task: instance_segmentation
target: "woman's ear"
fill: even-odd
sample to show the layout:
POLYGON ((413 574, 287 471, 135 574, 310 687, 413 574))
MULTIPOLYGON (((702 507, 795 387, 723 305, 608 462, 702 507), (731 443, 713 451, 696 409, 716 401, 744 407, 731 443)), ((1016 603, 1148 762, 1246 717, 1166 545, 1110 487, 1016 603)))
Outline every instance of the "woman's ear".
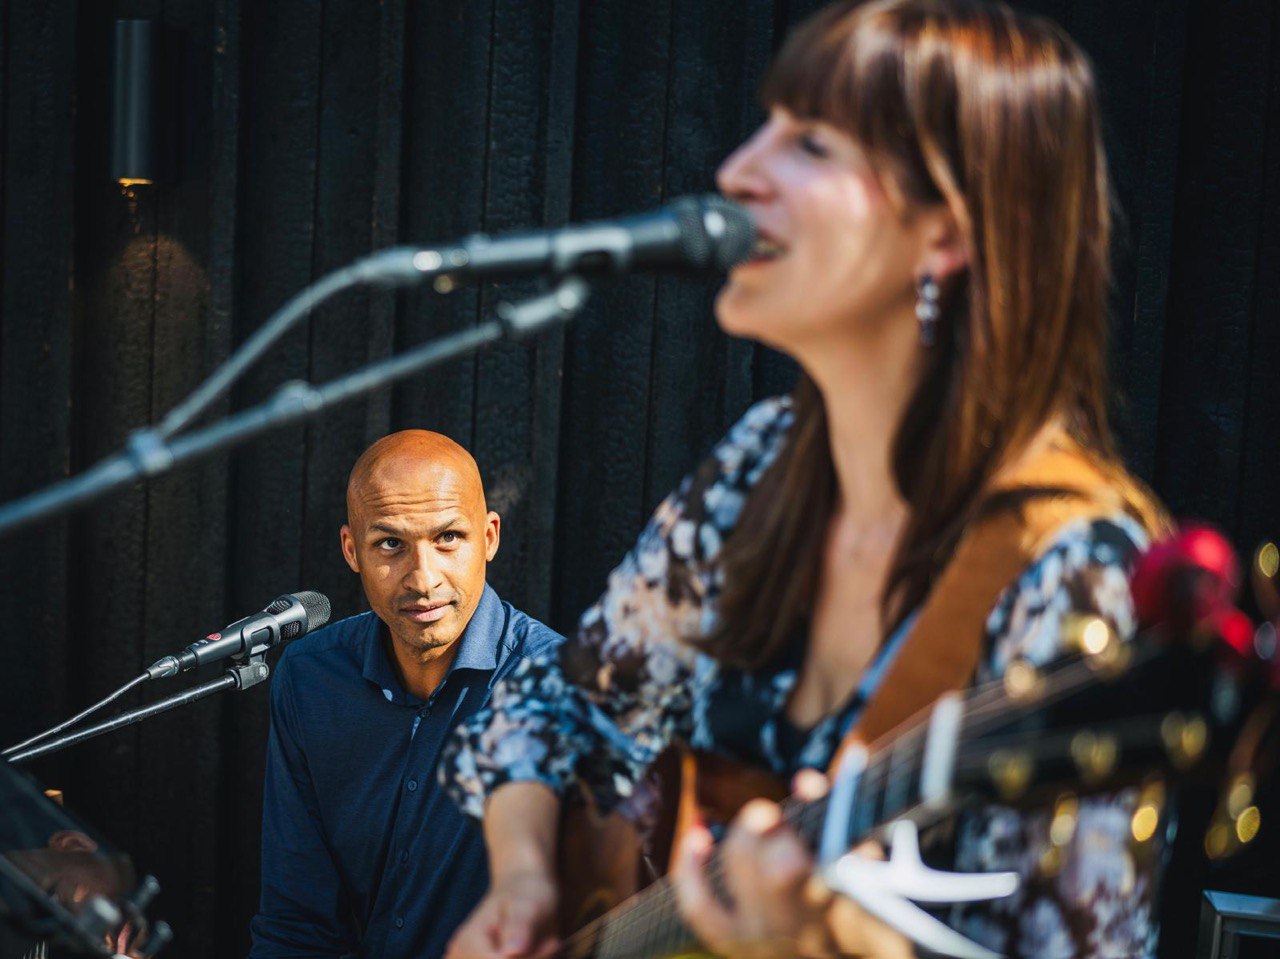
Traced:
POLYGON ((968 268, 970 260, 968 246, 956 216, 946 204, 939 203, 917 214, 923 242, 923 260, 916 275, 928 274, 943 283, 968 268))

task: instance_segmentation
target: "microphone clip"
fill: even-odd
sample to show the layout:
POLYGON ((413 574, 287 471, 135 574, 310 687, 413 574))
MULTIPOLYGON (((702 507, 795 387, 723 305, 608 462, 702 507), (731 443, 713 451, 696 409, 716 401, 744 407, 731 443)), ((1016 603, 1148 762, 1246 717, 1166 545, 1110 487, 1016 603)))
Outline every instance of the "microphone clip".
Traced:
POLYGON ((590 294, 590 286, 579 277, 571 274, 564 277, 551 289, 520 301, 503 301, 497 305, 495 312, 506 336, 512 339, 518 339, 535 334, 554 325, 567 323, 582 311, 590 294))
POLYGON ((270 668, 265 659, 265 650, 262 649, 231 657, 231 662, 224 671, 225 674, 234 677, 236 681, 236 689, 245 690, 266 680, 270 674, 270 668))

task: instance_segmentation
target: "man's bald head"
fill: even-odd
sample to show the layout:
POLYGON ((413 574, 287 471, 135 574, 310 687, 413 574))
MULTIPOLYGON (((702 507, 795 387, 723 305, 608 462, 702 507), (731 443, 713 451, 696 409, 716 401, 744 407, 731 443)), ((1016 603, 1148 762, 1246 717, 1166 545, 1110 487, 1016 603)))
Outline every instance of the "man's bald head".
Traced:
POLYGON ((340 532, 343 555, 351 569, 360 575, 370 607, 388 627, 402 668, 443 663, 474 613, 485 587, 486 566, 499 549, 500 517, 487 509, 480 473, 472 456, 454 441, 438 433, 409 429, 380 439, 367 449, 351 470, 346 493, 348 522, 340 532))
POLYGON ((357 460, 349 476, 346 493, 348 521, 353 527, 357 525, 359 512, 372 503, 383 501, 387 495, 396 496, 399 491, 431 489, 444 484, 456 491, 460 504, 468 513, 483 515, 487 509, 480 473, 472 455, 452 439, 439 433, 415 429, 393 433, 376 441, 357 460))

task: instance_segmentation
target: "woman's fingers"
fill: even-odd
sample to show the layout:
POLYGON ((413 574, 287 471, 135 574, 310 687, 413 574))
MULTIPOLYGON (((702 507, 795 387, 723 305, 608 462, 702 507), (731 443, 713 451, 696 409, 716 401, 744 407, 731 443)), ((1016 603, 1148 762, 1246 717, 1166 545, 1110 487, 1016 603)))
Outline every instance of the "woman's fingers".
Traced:
POLYGON ((829 781, 827 776, 817 769, 811 768, 803 768, 797 772, 792 781, 792 793, 799 799, 805 802, 812 802, 822 798, 829 790, 829 781))
POLYGON ((674 885, 678 904, 684 920, 700 941, 714 952, 729 955, 735 938, 735 918, 716 893, 706 873, 706 866, 714 846, 711 835, 704 827, 694 826, 683 837, 674 878, 674 885))

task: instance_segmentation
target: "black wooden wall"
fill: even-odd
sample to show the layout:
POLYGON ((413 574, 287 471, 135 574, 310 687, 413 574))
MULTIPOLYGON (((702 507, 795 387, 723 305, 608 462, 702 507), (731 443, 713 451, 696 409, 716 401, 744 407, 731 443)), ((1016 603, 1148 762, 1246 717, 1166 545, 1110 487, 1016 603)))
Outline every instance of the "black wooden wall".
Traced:
MULTIPOLYGON (((293 291, 371 248, 645 209, 672 195, 710 189, 716 163, 760 118, 754 92, 767 59, 788 26, 818 5, 811 0, 0 0, 0 497, 7 499, 91 464, 176 403, 293 291), (178 178, 172 186, 124 192, 106 178, 110 35, 115 17, 157 18, 180 36, 178 178)), ((601 287, 576 327, 423 375, 404 387, 116 497, 70 518, 0 542, 0 732, 7 743, 73 712, 169 651, 293 588, 323 589, 339 616, 361 608, 359 588, 336 548, 346 470, 367 442, 393 428, 419 425, 448 432, 476 452, 505 533, 492 579, 507 598, 564 629, 594 595, 654 504, 751 400, 787 388, 787 363, 715 330, 708 286, 639 277, 601 287)), ((1020 5, 1058 18, 1094 56, 1100 72, 1117 195, 1126 217, 1116 252, 1114 363, 1131 462, 1179 512, 1221 522, 1244 548, 1280 529, 1280 510, 1270 484, 1280 468, 1280 432, 1272 393, 1280 350, 1280 6, 1268 0, 1027 0, 1020 5)), ((36 773, 161 877, 182 957, 243 955, 256 894, 259 803, 267 693, 261 688, 172 714, 36 765, 36 773)), ((490 287, 451 294, 351 294, 323 310, 252 372, 221 409, 247 406, 287 379, 321 380, 487 314, 501 293, 490 287)))

